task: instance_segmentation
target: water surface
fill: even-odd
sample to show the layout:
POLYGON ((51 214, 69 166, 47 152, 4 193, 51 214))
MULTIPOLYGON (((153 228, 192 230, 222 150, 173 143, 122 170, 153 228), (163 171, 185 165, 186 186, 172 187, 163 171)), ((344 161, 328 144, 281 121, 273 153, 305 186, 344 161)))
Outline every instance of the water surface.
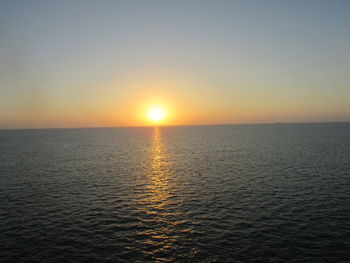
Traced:
POLYGON ((0 131, 0 258, 2 262, 226 262, 349 262, 350 255, 350 124, 283 124, 279 125, 244 125, 191 127, 19 130, 0 131))

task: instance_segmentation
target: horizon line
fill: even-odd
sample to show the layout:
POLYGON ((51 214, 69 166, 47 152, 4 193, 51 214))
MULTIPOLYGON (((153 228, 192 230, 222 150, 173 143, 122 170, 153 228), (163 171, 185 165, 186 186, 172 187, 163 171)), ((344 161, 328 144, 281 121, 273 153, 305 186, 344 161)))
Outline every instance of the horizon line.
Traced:
POLYGON ((114 128, 142 128, 165 127, 189 127, 212 126, 229 126, 252 125, 272 125, 295 124, 343 124, 350 123, 350 119, 349 121, 327 121, 319 122, 321 121, 295 122, 263 122, 231 123, 208 124, 191 124, 169 125, 146 125, 124 126, 93 126, 71 127, 43 127, 35 128, 37 127, 29 128, 0 128, 0 131, 23 130, 47 130, 70 129, 91 129, 114 128))

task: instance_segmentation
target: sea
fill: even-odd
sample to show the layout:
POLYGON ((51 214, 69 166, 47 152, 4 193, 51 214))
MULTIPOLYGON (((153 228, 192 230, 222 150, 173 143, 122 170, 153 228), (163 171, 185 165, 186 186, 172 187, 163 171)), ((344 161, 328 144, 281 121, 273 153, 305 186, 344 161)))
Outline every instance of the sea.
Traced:
POLYGON ((288 124, 271 124, 200 126, 115 128, 0 130, 0 262, 258 262, 350 262, 350 123, 288 124))

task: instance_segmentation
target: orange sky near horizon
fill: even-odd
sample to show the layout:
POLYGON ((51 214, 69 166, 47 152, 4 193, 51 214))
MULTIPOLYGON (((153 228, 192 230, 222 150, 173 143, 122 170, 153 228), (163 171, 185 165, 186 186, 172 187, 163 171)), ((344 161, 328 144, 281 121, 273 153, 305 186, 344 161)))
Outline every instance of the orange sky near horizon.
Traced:
MULTIPOLYGON (((219 88, 215 90, 215 83, 205 79, 195 78, 179 71, 175 72, 156 70, 150 71, 144 70, 144 72, 134 72, 125 74, 126 77, 98 83, 94 82, 84 86, 86 94, 74 94, 70 97, 64 99, 64 103, 48 103, 50 100, 47 96, 45 102, 40 99, 41 94, 34 94, 33 102, 28 103, 18 111, 2 120, 2 128, 38 128, 128 126, 179 125, 232 124, 257 123, 292 122, 321 122, 330 120, 337 121, 342 121, 346 114, 341 115, 341 104, 338 110, 335 106, 321 110, 323 102, 320 98, 307 104, 289 95, 285 96, 278 92, 270 93, 262 87, 252 95, 250 88, 240 89, 238 85, 249 87, 250 83, 232 81, 232 88, 223 90, 219 88), (166 112, 166 117, 159 123, 152 122, 147 116, 149 109, 155 106, 163 108, 166 112), (339 120, 333 116, 338 116, 339 120)), ((312 101, 312 94, 309 94, 309 101, 312 101)))

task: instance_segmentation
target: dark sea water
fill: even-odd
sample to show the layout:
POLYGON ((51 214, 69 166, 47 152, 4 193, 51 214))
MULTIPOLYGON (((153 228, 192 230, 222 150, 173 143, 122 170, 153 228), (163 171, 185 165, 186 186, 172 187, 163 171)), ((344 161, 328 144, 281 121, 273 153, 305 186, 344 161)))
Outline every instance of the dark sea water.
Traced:
POLYGON ((14 130, 0 131, 0 262, 350 262, 350 124, 297 124, 140 128, 61 129, 52 130, 14 130))

